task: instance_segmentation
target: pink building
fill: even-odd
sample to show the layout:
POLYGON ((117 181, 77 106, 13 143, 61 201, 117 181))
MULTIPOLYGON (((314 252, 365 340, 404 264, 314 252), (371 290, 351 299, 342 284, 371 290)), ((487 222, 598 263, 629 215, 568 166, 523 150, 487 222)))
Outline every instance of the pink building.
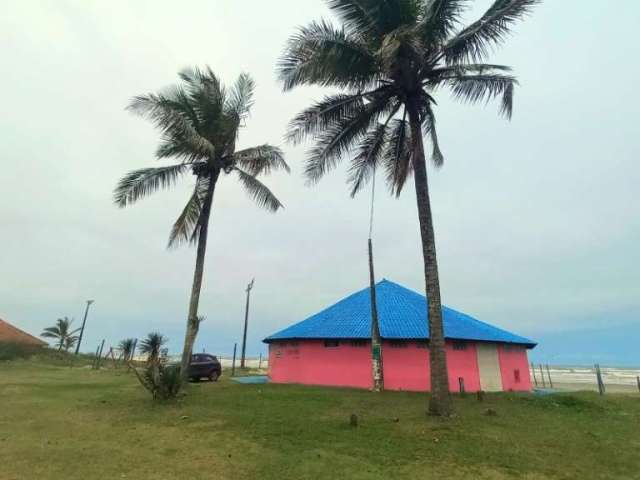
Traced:
MULTIPOLYGON (((347 297, 324 310, 265 339, 269 346, 269 375, 272 383, 292 383, 363 388, 372 388, 370 301, 369 287, 347 297)), ((443 306, 443 315, 450 388, 452 392, 457 392, 463 384, 466 391, 531 391, 527 352, 535 343, 528 339, 487 324, 455 310, 443 306)), ((385 389, 392 390, 429 391, 429 353, 426 300, 424 296, 384 279, 376 285, 377 303, 381 336, 383 340, 382 353, 385 389)))

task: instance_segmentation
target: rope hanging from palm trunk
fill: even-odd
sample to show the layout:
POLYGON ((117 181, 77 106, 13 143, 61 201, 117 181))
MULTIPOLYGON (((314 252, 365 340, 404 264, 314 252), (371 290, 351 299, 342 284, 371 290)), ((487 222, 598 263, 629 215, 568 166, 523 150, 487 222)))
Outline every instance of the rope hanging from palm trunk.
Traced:
POLYGON ((372 238, 372 231, 373 225, 374 211, 375 189, 375 168, 374 166, 372 181, 371 199, 370 212, 369 233, 368 237, 370 241, 372 238))

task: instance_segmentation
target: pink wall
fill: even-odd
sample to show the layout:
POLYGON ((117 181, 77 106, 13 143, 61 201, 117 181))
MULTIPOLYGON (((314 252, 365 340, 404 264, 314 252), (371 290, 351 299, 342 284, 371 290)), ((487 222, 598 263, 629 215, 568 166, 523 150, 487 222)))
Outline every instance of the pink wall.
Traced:
POLYGON ((382 351, 383 361, 384 383, 385 389, 392 390, 425 391, 429 390, 430 386, 429 351, 425 348, 418 348, 415 341, 406 341, 406 348, 395 348, 387 341, 383 341, 383 346, 382 351))
POLYGON ((529 370, 527 351, 525 347, 517 345, 509 345, 501 344, 497 346, 502 380, 503 390, 507 391, 511 390, 516 391, 530 391, 532 388, 529 370), (517 377, 516 371, 519 372, 519 380, 517 377))
MULTIPOLYGON (((338 347, 326 347, 321 339, 295 342, 290 341, 270 343, 269 348, 269 375, 273 383, 293 383, 366 388, 371 388, 371 352, 369 342, 364 346, 353 346, 349 340, 341 340, 338 347)), ((394 348, 391 342, 383 341, 383 361, 385 388, 391 390, 426 391, 430 389, 429 351, 425 348, 420 348, 415 341, 405 341, 406 348, 394 348)), ((480 389, 476 347, 474 342, 465 342, 465 350, 454 349, 454 343, 447 341, 446 346, 449 375, 449 387, 452 392, 459 392, 459 377, 463 377, 466 392, 474 392, 480 389)), ((531 390, 527 356, 525 347, 498 345, 498 352, 503 386, 504 390, 526 391, 531 390), (516 381, 515 370, 519 370, 520 382, 516 381)))
POLYGON ((368 343, 363 346, 352 346, 349 340, 341 340, 338 348, 326 348, 322 339, 296 342, 277 342, 269 344, 269 375, 273 383, 293 383, 371 388, 372 384, 371 375, 371 349, 368 343))
MULTIPOLYGON (((429 350, 424 348, 419 348, 415 341, 406 341, 406 348, 394 348, 391 342, 383 341, 384 382, 387 390, 429 391, 430 385, 429 350)), ((466 350, 454 350, 452 342, 447 342, 446 347, 449 376, 449 387, 452 392, 459 392, 459 377, 463 378, 466 391, 471 392, 479 390, 480 386, 475 344, 471 342, 465 342, 466 350)))

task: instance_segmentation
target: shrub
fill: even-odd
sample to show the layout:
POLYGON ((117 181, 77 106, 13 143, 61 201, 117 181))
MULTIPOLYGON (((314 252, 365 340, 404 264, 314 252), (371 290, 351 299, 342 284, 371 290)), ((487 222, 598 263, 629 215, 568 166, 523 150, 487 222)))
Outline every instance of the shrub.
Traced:
POLYGON ((77 355, 43 346, 29 345, 4 342, 0 342, 0 361, 25 360, 29 360, 53 365, 76 366, 91 364, 96 356, 90 354, 81 354, 77 355))
POLYGON ((181 389, 182 383, 180 373, 180 367, 177 365, 170 365, 166 366, 161 364, 148 364, 141 373, 135 367, 131 366, 138 379, 145 389, 149 391, 155 400, 167 400, 176 398, 181 389))
POLYGON ((0 342, 0 360, 7 360, 26 359, 43 352, 45 347, 34 345, 28 345, 16 343, 0 342))

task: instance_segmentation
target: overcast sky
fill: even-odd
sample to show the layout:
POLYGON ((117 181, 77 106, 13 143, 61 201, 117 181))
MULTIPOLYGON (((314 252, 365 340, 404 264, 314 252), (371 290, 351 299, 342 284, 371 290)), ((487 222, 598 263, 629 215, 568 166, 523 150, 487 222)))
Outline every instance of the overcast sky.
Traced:
MULTIPOLYGON (((324 92, 310 88, 282 94, 273 67, 288 36, 300 25, 329 14, 321 0, 99 1, 4 1, 0 27, 2 113, 0 117, 0 317, 36 334, 65 314, 80 323, 85 299, 96 299, 87 324, 85 350, 92 350, 103 337, 109 343, 157 330, 170 336, 172 351, 182 342, 195 254, 195 249, 165 250, 169 229, 189 196, 190 178, 172 192, 161 192, 123 211, 113 206, 112 189, 126 171, 158 164, 153 155, 159 136, 149 123, 123 110, 131 96, 157 90, 176 81, 181 67, 209 65, 228 84, 241 72, 251 72, 257 84, 255 107, 239 139, 239 148, 267 142, 282 145, 293 172, 265 179, 287 208, 273 215, 253 205, 232 176, 223 178, 215 197, 200 312, 206 316, 195 349, 227 354, 241 338, 245 284, 255 276, 248 353, 265 351, 260 339, 367 285, 368 191, 355 200, 349 199, 343 167, 312 188, 306 187, 301 176, 305 147, 288 147, 282 139, 288 119, 324 92)), ((486 107, 455 104, 440 91, 437 113, 445 166, 430 173, 443 301, 447 305, 531 338, 551 332, 638 322, 640 315, 640 161, 638 43, 631 40, 640 20, 640 8, 635 0, 619 0, 613 10, 607 1, 546 0, 491 60, 513 66, 519 79, 512 122, 499 118, 495 103, 486 107)), ((423 292, 423 274, 416 209, 411 187, 396 201, 378 184, 374 235, 377 274, 423 292)), ((477 1, 468 18, 475 18, 489 2, 477 1)))

